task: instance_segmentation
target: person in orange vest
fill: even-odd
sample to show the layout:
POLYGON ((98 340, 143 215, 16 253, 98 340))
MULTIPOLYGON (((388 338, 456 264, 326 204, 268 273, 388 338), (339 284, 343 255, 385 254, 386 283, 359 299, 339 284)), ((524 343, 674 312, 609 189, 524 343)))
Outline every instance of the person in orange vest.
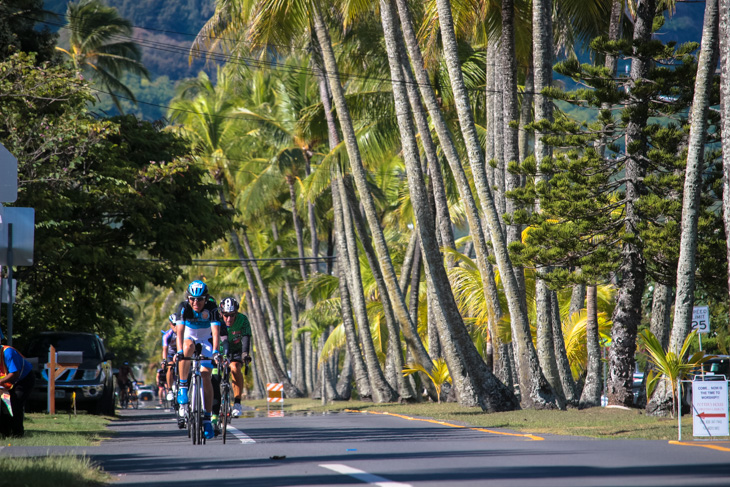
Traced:
POLYGON ((2 346, 0 357, 0 395, 9 394, 12 415, 4 401, 0 405, 0 436, 4 438, 9 436, 21 438, 24 434, 24 405, 35 385, 35 375, 32 369, 32 364, 28 361, 15 349, 9 346, 2 346))

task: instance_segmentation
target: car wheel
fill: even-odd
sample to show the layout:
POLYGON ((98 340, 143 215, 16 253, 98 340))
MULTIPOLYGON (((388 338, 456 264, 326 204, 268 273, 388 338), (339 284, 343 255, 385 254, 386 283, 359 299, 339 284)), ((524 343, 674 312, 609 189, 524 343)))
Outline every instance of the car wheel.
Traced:
POLYGON ((96 414, 100 414, 110 416, 114 416, 115 412, 115 399, 113 394, 111 390, 107 387, 104 392, 97 405, 96 414))

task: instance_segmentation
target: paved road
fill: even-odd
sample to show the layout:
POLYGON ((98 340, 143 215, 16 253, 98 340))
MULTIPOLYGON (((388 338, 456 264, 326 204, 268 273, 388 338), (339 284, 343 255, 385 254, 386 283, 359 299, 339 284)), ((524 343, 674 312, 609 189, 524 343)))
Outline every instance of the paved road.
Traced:
MULTIPOLYGON (((531 437, 504 430, 476 430, 393 416, 356 413, 237 418, 233 424, 237 429, 225 446, 219 438, 193 447, 184 431, 179 431, 170 413, 151 409, 121 411, 121 419, 112 424, 116 437, 99 446, 73 450, 88 455, 116 478, 115 486, 189 487, 213 484, 217 487, 349 486, 358 485, 377 485, 385 487, 418 486, 560 487, 659 486, 730 486, 730 442, 715 443, 712 450, 693 443, 678 445, 664 441, 618 440, 614 441, 560 436, 531 437)), ((3 449, 2 455, 44 455, 62 449, 12 447, 3 449)))

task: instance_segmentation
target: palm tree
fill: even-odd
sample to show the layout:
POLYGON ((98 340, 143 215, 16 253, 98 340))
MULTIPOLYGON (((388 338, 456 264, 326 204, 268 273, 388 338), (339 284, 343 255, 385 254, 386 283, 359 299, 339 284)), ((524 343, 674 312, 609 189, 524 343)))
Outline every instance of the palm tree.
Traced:
POLYGON ((650 370, 646 382, 647 397, 651 397, 660 380, 671 393, 670 397, 672 416, 678 411, 677 396, 678 381, 683 379, 693 370, 715 356, 705 354, 700 350, 685 360, 692 341, 696 335, 696 331, 689 333, 685 339, 680 350, 676 352, 671 350, 665 351, 657 339, 650 331, 645 329, 640 334, 643 344, 647 351, 649 360, 653 366, 653 370, 650 370))
MULTIPOLYGON (((720 85, 721 101, 723 169, 724 176, 723 181, 723 219, 726 235, 730 235, 730 0, 720 0, 720 51, 722 72, 720 85)), ((727 255, 730 256, 730 239, 727 239, 727 255)), ((728 271, 728 286, 730 290, 730 267, 728 271)), ((727 263, 730 266, 730 258, 727 263)))
POLYGON ((119 92, 136 103, 134 93, 119 79, 125 72, 149 78, 149 73, 140 61, 141 53, 137 45, 131 38, 133 31, 131 22, 119 16, 116 8, 106 6, 99 0, 81 0, 68 4, 66 14, 70 36, 68 50, 57 46, 56 49, 67 55, 78 73, 90 75, 92 80, 98 83, 107 90, 118 110, 122 112, 120 101, 117 95, 119 92))

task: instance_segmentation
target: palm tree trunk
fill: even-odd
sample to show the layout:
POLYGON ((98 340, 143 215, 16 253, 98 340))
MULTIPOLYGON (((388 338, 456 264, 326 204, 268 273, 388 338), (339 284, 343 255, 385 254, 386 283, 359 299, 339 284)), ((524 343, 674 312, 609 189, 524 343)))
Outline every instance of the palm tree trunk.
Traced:
POLYGON ((418 161, 418 149, 413 121, 409 116, 410 107, 402 76, 402 62, 397 47, 395 14, 391 0, 380 0, 380 7, 386 47, 389 63, 398 125, 401 136, 403 158, 405 163, 409 190, 416 219, 427 278, 433 285, 432 294, 436 304, 434 308, 439 326, 439 332, 445 351, 445 356, 457 394, 459 403, 468 406, 479 406, 486 411, 513 410, 517 405, 513 395, 486 367, 467 332, 452 292, 436 239, 436 229, 428 198, 428 193, 418 161))
MULTIPOLYGON (((397 394, 393 387, 386 379, 380 366, 375 349, 370 331, 370 324, 367 314, 366 304, 360 272, 357 243, 353 226, 352 212, 344 193, 345 189, 342 178, 338 174, 332 181, 333 199, 338 196, 338 205, 342 213, 342 226, 343 234, 347 247, 339 252, 345 252, 348 257, 347 267, 343 270, 349 269, 347 275, 351 298, 354 302, 354 310, 360 332, 360 337, 369 379, 372 397, 375 402, 392 402, 397 398, 397 394)), ((387 299, 387 295, 380 298, 387 299)))
POLYGON ((601 405, 602 386, 601 357, 597 315, 596 286, 587 286, 587 295, 586 302, 587 306, 586 329, 587 351, 587 370, 585 382, 579 403, 579 408, 597 407, 601 405))
POLYGON ((536 307, 537 315, 536 319, 537 331, 537 352, 542 372, 560 400, 561 405, 565 401, 560 380, 555 353, 553 336, 552 313, 551 292, 544 280, 537 278, 536 285, 536 307))
POLYGON ((258 265, 255 261, 255 256, 245 231, 241 234, 245 249, 251 262, 247 265, 252 269, 260 291, 260 296, 268 316, 273 337, 272 340, 276 354, 276 358, 279 366, 282 370, 287 370, 285 352, 283 344, 279 343, 277 330, 279 326, 277 320, 276 315, 269 293, 268 288, 260 272, 258 265))
POLYGON ((710 104, 711 90, 718 58, 718 0, 706 0, 703 31, 690 118, 690 126, 689 143, 685 175, 681 226, 680 249, 677 272, 676 292, 672 333, 670 337, 670 350, 678 353, 691 329, 695 284, 697 237, 697 230, 700 211, 700 197, 702 190, 702 176, 704 161, 706 134, 710 104))
MULTIPOLYGON (((625 242, 622 247, 620 264, 617 275, 621 276, 618 286, 616 305, 613 315, 612 344, 609 355, 609 375, 607 387, 608 404, 630 407, 634 404, 632 390, 638 325, 641 321, 641 298, 645 287, 646 264, 641 250, 635 242, 625 242)), ((626 147, 636 148, 627 157, 625 172, 626 189, 625 196, 625 231, 633 235, 641 222, 636 206, 639 197, 644 191, 643 179, 646 173, 647 136, 644 131, 648 118, 648 104, 646 100, 634 98, 629 105, 631 116, 626 129, 626 147)), ((629 82, 631 86, 642 82, 649 70, 650 62, 640 51, 641 46, 651 39, 652 26, 657 4, 657 0, 643 0, 638 6, 633 38, 634 52, 629 82)))
POLYGON ((556 291, 551 291, 551 311, 553 334, 553 343, 557 368, 559 374, 562 392, 568 405, 577 406, 579 399, 579 395, 575 381, 572 374, 568 357, 563 333, 558 296, 556 291))
MULTIPOLYGON (((441 245, 452 249, 456 248, 442 172, 435 144, 433 140, 423 104, 421 100, 409 62, 406 56, 401 62, 404 80, 410 104, 427 161, 427 172, 430 176, 429 183, 432 187, 433 198, 435 208, 436 224, 441 240, 441 245)), ((405 56, 406 49, 401 29, 394 29, 397 50, 405 56)), ((452 259, 449 259, 449 265, 453 265, 452 259)))
POLYGON ((672 287, 659 283, 655 283, 654 288, 652 302, 652 308, 650 326, 650 330, 658 340, 664 350, 667 350, 669 343, 669 334, 671 323, 671 310, 674 299, 674 291, 672 287))
POLYGON ((578 312, 585 307, 586 293, 586 286, 583 284, 575 284, 572 288, 571 300, 569 310, 569 317, 573 315, 578 312))
POLYGON ((549 384, 541 372, 536 352, 532 342, 526 308, 525 295, 521 290, 508 253, 506 240, 501 230, 500 222, 490 188, 485 176, 482 154, 458 57, 458 50, 449 0, 437 0, 438 9, 444 52, 459 120, 476 186, 480 196, 483 211, 487 219, 492 245, 507 299, 512 325, 513 342, 517 348, 515 352, 523 406, 541 409, 549 409, 558 408, 557 399, 549 384))
MULTIPOLYGON (((663 350, 667 350, 669 343, 669 339, 672 315, 671 310, 674 299, 674 291, 672 287, 656 282, 654 285, 652 300, 652 305, 650 326, 650 330, 659 342, 663 350)), ((637 405, 645 407, 647 414, 654 415, 668 415, 672 410, 673 404, 673 400, 670 394, 660 384, 655 391, 651 399, 646 397, 645 386, 640 389, 637 405)), ((653 369, 652 364, 648 362, 644 371, 644 378, 646 378, 649 371, 653 369)))
MULTIPOLYGON (((307 392, 305 379, 302 341, 297 332, 299 328, 299 318, 300 302, 296 291, 287 277, 284 282, 284 285, 289 305, 289 310, 291 317, 291 359, 292 379, 296 387, 305 394, 307 392)), ((279 235, 276 223, 272 221, 272 234, 275 241, 279 241, 279 235)), ((277 245, 276 247, 278 255, 284 255, 281 246, 277 245)), ((284 268, 286 264, 282 262, 280 267, 284 268)))
MULTIPOLYGON (((730 235, 730 0, 720 0, 720 26, 721 80, 720 84, 722 148, 723 158, 723 219, 726 236, 730 235)), ((730 238, 726 238, 728 268, 728 288, 730 292, 730 238)))
MULTIPOLYGON (((460 196, 465 208, 468 226, 474 245, 478 267, 480 272, 492 320, 490 320, 490 333, 492 337, 497 337, 496 324, 503 314, 499 300, 495 277, 492 267, 488 260, 488 253, 486 240, 476 202, 471 190, 470 182, 467 177, 451 133, 441 113, 439 103, 430 81, 418 43, 409 8, 406 0, 396 0, 403 35, 419 89, 439 138, 442 150, 448 162, 457 185, 460 196)), ((477 173, 484 171, 484 166, 480 164, 473 167, 477 173)), ((486 173, 481 180, 486 181, 486 173)))
POLYGON ((352 398, 352 381, 353 377, 352 364, 352 358, 349 352, 349 349, 346 349, 342 367, 336 386, 336 390, 338 397, 342 400, 347 401, 352 398))
POLYGON ((404 297, 399 287, 384 235, 378 217, 375 205, 367 184, 367 174, 363 165, 354 129, 347 105, 328 31, 321 12, 316 4, 312 4, 312 11, 315 33, 321 50, 341 128, 344 136, 344 140, 354 178, 371 232, 384 277, 390 299, 408 345, 412 348, 415 360, 425 367, 430 367, 431 361, 418 335, 416 327, 410 320, 404 297))
MULTIPOLYGON (((364 400, 373 399, 371 386, 366 364, 361 353, 355 323, 353 319, 353 312, 349 288, 349 277, 350 259, 347 247, 341 202, 338 189, 337 176, 333 174, 332 190, 333 210, 334 208, 335 239, 337 247, 337 272, 339 280, 339 290, 341 301, 341 313, 345 332, 347 351, 352 363, 352 367, 359 396, 364 400)), ((369 333, 369 330, 361 329, 361 333, 369 333)))
MULTIPOLYGON (((274 347, 270 338, 263 324, 263 316, 260 315, 261 320, 257 320, 258 325, 256 330, 259 337, 258 343, 263 352, 265 359, 268 359, 268 368, 276 380, 284 385, 284 391, 287 397, 297 398, 303 396, 302 392, 294 386, 283 368, 274 353, 274 347)), ((248 262, 244 262, 242 267, 246 278, 249 283, 252 299, 259 311, 260 309, 256 304, 259 300, 254 291, 252 284, 254 282, 248 262)), ((249 254, 249 259, 253 257, 245 230, 242 234, 244 243, 249 254)), ((262 288, 260 292, 265 293, 265 288, 262 288)))

